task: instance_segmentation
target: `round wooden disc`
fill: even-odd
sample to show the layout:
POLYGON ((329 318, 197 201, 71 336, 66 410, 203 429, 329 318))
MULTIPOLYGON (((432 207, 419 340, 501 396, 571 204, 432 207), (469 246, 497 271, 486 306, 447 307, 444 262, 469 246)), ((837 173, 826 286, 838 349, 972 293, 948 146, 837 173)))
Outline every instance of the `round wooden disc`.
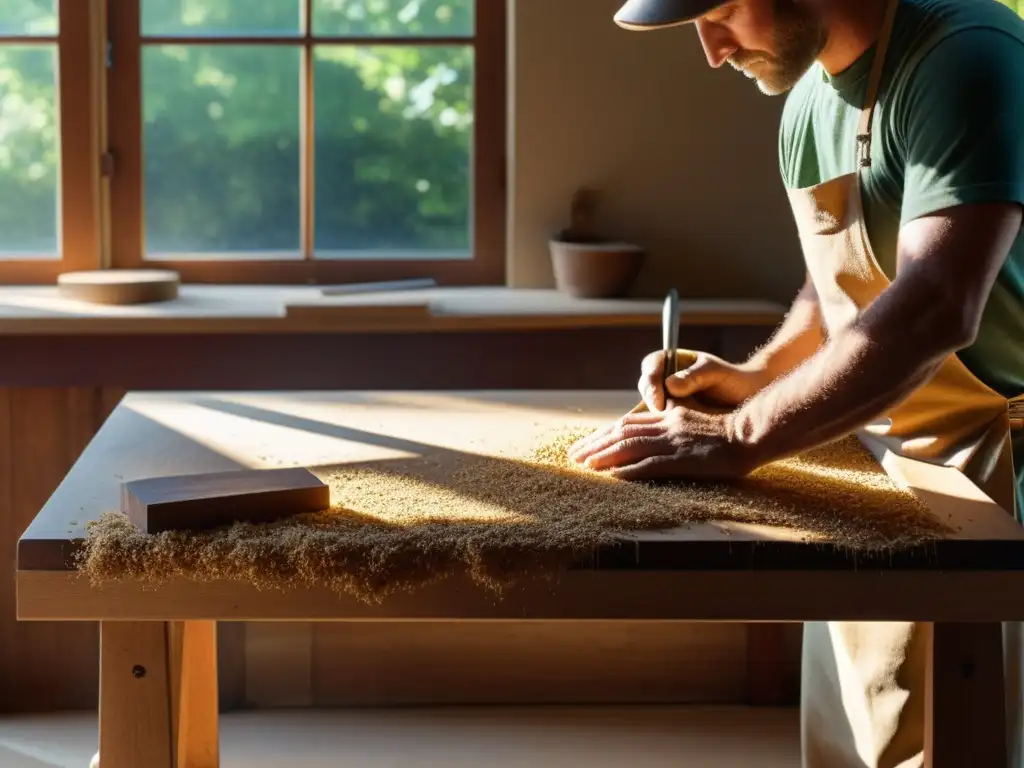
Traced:
POLYGON ((59 275, 57 281, 59 294, 64 297, 98 304, 134 304, 167 301, 177 297, 180 278, 177 272, 166 270, 98 270, 66 273, 59 275))

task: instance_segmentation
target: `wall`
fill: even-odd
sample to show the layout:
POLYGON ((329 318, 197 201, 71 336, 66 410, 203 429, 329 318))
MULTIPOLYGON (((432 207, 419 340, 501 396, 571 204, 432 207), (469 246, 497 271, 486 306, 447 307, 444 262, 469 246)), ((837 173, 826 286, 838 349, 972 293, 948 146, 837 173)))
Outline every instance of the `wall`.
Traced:
POLYGON ((89 623, 18 623, 15 619, 15 555, 17 539, 42 507, 121 397, 119 389, 80 388, 0 388, 0 560, 5 578, 0 579, 0 711, 22 711, 94 707, 97 681, 98 637, 96 625, 89 623))
POLYGON ((795 232, 779 177, 776 139, 783 98, 763 96, 753 83, 727 66, 719 72, 708 67, 693 27, 642 33, 622 31, 611 20, 620 0, 513 0, 511 7, 510 158, 510 281, 516 287, 546 287, 553 285, 546 238, 567 224, 569 200, 577 185, 594 185, 603 191, 602 221, 609 237, 632 239, 649 248, 649 258, 635 289, 638 294, 661 295, 673 283, 685 296, 762 298, 788 302, 797 290, 803 272, 795 232))

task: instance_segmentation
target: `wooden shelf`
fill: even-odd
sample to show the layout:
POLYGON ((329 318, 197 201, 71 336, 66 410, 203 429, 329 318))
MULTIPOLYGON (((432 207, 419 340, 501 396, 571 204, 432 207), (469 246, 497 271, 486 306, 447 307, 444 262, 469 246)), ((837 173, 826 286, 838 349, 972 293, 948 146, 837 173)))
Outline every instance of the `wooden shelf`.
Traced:
MULTIPOLYGON (((183 285, 176 300, 152 304, 125 306, 96 305, 60 296, 55 286, 0 288, 0 333, 9 335, 82 334, 225 333, 410 332, 655 327, 661 324, 661 299, 578 300, 551 290, 525 290, 496 287, 444 288, 338 296, 323 296, 323 287, 183 285)), ((700 299, 682 302, 682 326, 755 327, 774 326, 782 320, 786 307, 769 301, 700 299)))

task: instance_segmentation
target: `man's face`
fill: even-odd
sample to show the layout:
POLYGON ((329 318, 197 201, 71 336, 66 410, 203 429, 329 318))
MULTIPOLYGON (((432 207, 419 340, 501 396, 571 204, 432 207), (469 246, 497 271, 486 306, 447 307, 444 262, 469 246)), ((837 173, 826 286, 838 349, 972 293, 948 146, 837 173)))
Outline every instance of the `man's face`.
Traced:
POLYGON ((761 91, 769 95, 777 95, 789 91, 813 63, 823 47, 825 40, 823 21, 800 0, 733 0, 698 19, 695 24, 709 63, 715 68, 727 63, 756 81, 761 91))

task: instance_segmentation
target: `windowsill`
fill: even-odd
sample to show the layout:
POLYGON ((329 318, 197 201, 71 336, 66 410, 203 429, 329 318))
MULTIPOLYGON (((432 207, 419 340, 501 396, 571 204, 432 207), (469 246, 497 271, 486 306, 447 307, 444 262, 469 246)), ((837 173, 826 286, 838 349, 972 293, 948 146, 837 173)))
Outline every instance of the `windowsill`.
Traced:
MULTIPOLYGON (((579 300, 552 290, 523 290, 494 287, 438 288, 324 298, 321 287, 269 286, 182 285, 178 299, 157 304, 130 306, 94 305, 61 297, 54 286, 0 287, 0 335, 57 334, 248 333, 407 332, 554 329, 653 326, 661 325, 661 300, 579 300)), ((682 302, 682 324, 710 326, 774 326, 782 320, 786 308, 774 302, 747 300, 695 300, 682 302)))

